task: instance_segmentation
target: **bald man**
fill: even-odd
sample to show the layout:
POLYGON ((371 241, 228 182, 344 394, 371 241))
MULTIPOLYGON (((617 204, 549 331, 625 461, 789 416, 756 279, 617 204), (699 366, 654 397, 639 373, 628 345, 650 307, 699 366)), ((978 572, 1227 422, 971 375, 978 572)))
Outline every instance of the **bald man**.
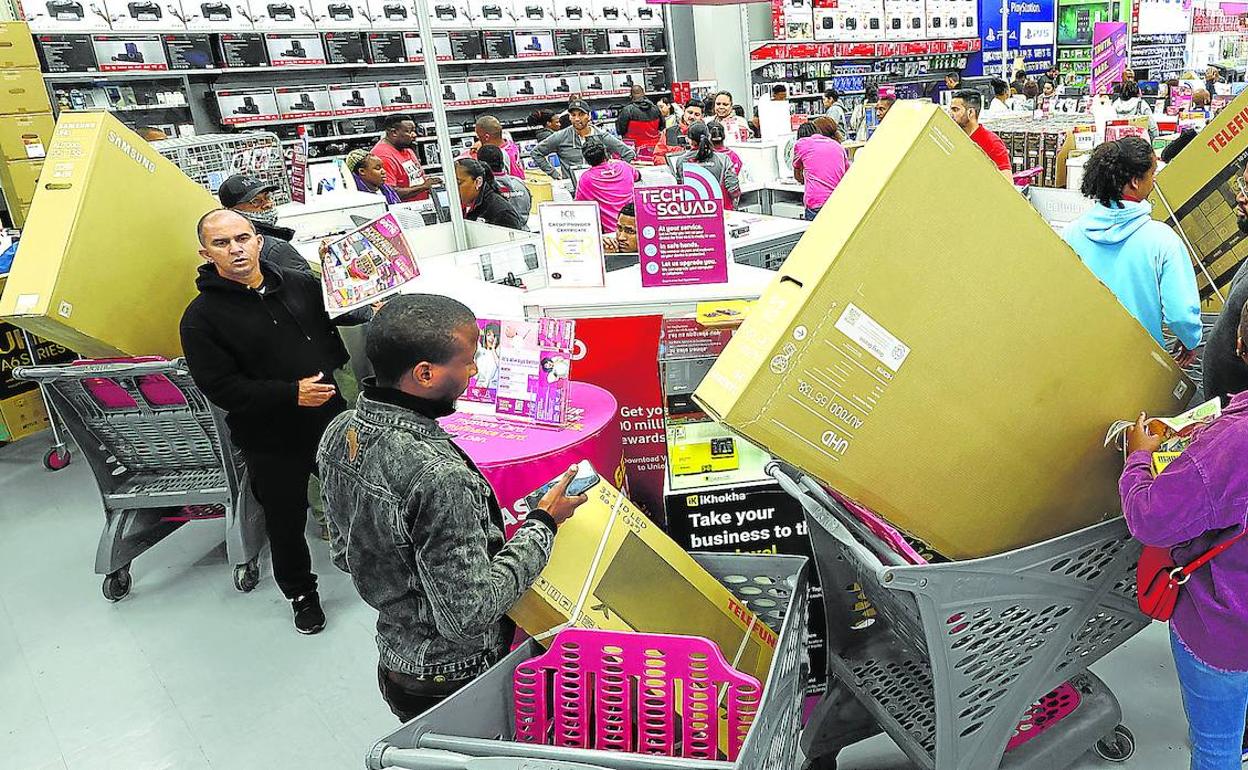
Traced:
POLYGON ((475 159, 480 146, 492 145, 500 148, 508 160, 508 174, 523 180, 525 177, 525 169, 520 160, 520 151, 517 145, 513 142, 504 138, 502 125, 498 119, 491 115, 486 115, 477 119, 474 125, 474 132, 476 136, 476 142, 468 155, 475 159))
POLYGON ((199 293, 184 312, 179 329, 188 369, 197 385, 211 402, 225 411, 233 443, 242 451, 255 497, 263 508, 276 582, 293 608, 295 629, 304 634, 318 633, 325 625, 305 534, 308 483, 314 472, 317 444, 328 422, 347 407, 333 380, 333 372, 347 362, 348 356, 335 326, 366 321, 367 313, 350 314, 331 321, 325 310, 319 281, 311 275, 260 261, 263 238, 248 219, 226 208, 208 212, 197 225, 203 260, 196 282, 199 293))

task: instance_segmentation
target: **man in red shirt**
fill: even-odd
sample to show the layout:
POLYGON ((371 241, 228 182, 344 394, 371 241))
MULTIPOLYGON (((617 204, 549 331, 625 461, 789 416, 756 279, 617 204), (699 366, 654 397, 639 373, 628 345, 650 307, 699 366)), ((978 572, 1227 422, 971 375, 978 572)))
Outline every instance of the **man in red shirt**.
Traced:
POLYGON ((976 143, 1009 181, 1013 183, 1012 165, 1009 150, 998 136, 980 124, 978 119, 983 105, 983 99, 978 91, 967 89, 956 92, 951 100, 950 111, 951 116, 972 141, 976 143))
POLYGON ((371 153, 380 159, 384 168, 386 181, 404 202, 428 199, 430 188, 442 185, 441 178, 425 175, 414 148, 417 135, 415 121, 410 115, 396 114, 385 117, 382 126, 385 132, 382 138, 373 148, 371 153))

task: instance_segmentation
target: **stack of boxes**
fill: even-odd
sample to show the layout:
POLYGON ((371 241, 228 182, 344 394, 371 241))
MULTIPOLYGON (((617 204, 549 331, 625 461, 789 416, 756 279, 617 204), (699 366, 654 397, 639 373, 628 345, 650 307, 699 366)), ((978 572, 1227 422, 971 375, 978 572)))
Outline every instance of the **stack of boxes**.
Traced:
POLYGON ((1011 154, 1013 171, 1017 172, 1038 167, 1043 169, 1042 174, 1033 182, 1033 186, 1059 188, 1066 187, 1066 163, 1075 147, 1075 127, 1091 123, 1087 115, 1053 114, 1044 119, 1035 119, 1029 113, 1016 116, 993 118, 987 126, 1003 140, 1011 154))
POLYGON ((0 22, 0 108, 0 185, 15 226, 21 227, 26 220, 54 125, 49 98, 42 77, 30 30, 25 22, 0 22))

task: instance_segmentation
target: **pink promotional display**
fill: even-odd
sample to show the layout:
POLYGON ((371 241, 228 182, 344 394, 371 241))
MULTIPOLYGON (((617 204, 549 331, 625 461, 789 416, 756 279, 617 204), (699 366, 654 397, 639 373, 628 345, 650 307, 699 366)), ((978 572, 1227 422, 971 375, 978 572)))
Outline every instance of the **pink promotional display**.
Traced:
POLYGON ((589 460, 616 488, 623 488, 622 446, 616 399, 608 392, 594 385, 572 382, 570 388, 568 424, 559 430, 507 419, 498 415, 458 412, 439 421, 442 427, 454 436, 455 443, 477 464, 495 491, 502 507, 508 538, 519 527, 527 514, 524 497, 581 460, 589 460))
POLYGON ((636 188, 636 206, 642 287, 726 283, 728 279, 726 236, 723 209, 723 191, 717 180, 704 169, 694 164, 685 165, 685 184, 636 188))
POLYGON ((757 679, 732 669, 715 643, 701 637, 578 629, 562 630, 547 652, 518 666, 513 674, 516 740, 520 742, 711 760, 718 759, 720 722, 717 703, 727 711, 727 761, 735 761, 759 708, 762 688, 757 679), (677 713, 688 715, 679 721, 677 713))

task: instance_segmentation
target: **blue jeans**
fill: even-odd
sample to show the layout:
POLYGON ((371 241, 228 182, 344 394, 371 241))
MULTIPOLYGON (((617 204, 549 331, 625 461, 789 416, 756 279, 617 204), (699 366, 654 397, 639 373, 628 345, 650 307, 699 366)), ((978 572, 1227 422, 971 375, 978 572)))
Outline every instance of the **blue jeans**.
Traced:
POLYGON ((1192 749, 1190 770, 1241 770, 1242 764, 1241 754, 1245 728, 1245 719, 1248 714, 1248 673, 1222 671, 1208 666, 1195 657, 1171 629, 1171 644, 1189 727, 1189 736, 1192 749))
POLYGON ((805 220, 809 221, 813 221, 821 209, 822 208, 814 208, 806 207, 805 209, 804 216, 805 220))

